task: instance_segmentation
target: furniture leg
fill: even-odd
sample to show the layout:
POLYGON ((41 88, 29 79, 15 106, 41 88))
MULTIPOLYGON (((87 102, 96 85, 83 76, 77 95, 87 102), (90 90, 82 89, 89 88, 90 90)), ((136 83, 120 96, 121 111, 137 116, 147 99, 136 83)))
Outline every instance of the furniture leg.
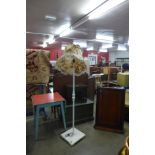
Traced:
POLYGON ((36 107, 35 120, 35 140, 38 140, 38 136, 39 124, 39 107, 37 105, 36 107))
MULTIPOLYGON (((57 111, 58 109, 58 117, 61 118, 61 107, 58 107, 57 111)), ((64 112, 65 114, 65 111, 64 112)))
MULTIPOLYGON (((39 89, 41 94, 45 94, 46 92, 46 86, 47 85, 43 84, 39 86, 39 89)), ((48 116, 45 110, 45 108, 41 108, 41 112, 42 110, 44 114, 44 119, 46 120, 48 116)))
POLYGON ((66 129, 66 123, 64 110, 64 105, 62 101, 61 104, 61 111, 63 120, 65 131, 66 129))
POLYGON ((36 106, 33 106, 33 110, 34 120, 34 125, 35 127, 36 117, 36 106))
POLYGON ((54 108, 54 117, 56 120, 56 110, 57 110, 55 106, 54 108))

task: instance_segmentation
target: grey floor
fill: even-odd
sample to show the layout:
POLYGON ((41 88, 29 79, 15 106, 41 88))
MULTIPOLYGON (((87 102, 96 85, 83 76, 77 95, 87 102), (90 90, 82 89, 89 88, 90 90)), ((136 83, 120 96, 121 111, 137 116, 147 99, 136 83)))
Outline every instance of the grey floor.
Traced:
POLYGON ((41 122, 39 130, 39 140, 37 141, 34 140, 34 132, 33 119, 27 119, 26 128, 26 154, 29 155, 118 155, 119 149, 123 146, 124 142, 126 136, 129 135, 129 126, 128 122, 124 122, 124 127, 125 131, 124 134, 120 134, 111 132, 103 131, 94 129, 93 124, 94 126, 94 121, 83 123, 75 126, 78 128, 78 129, 86 134, 86 137, 78 143, 72 147, 60 137, 60 134, 65 131, 64 130, 62 124, 59 120, 43 122, 44 121, 41 122))

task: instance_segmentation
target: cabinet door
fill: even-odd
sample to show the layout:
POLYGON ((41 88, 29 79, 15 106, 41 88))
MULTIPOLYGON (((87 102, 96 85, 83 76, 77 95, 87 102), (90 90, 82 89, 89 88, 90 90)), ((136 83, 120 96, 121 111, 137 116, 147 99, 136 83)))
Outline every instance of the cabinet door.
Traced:
POLYGON ((101 88, 97 89, 97 96, 96 111, 96 115, 95 128, 105 129, 113 131, 122 132, 123 132, 124 116, 125 95, 125 89, 123 88, 118 88, 109 87, 105 88, 101 88))

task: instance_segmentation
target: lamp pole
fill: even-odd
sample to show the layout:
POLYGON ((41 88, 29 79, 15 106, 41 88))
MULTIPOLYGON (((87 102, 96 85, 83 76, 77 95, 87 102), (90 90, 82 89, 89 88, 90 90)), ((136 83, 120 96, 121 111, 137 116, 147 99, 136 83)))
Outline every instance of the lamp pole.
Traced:
POLYGON ((74 128, 75 116, 75 69, 73 69, 73 86, 72 90, 73 88, 72 93, 72 100, 73 104, 72 109, 72 121, 73 133, 74 135, 74 130, 75 126, 74 128))

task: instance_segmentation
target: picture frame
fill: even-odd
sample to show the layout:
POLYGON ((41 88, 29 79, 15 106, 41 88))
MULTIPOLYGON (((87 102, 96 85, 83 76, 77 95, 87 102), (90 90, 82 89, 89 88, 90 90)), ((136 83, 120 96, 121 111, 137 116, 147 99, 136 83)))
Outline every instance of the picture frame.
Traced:
POLYGON ((90 54, 88 55, 89 65, 96 65, 97 63, 97 55, 95 54, 90 54))

